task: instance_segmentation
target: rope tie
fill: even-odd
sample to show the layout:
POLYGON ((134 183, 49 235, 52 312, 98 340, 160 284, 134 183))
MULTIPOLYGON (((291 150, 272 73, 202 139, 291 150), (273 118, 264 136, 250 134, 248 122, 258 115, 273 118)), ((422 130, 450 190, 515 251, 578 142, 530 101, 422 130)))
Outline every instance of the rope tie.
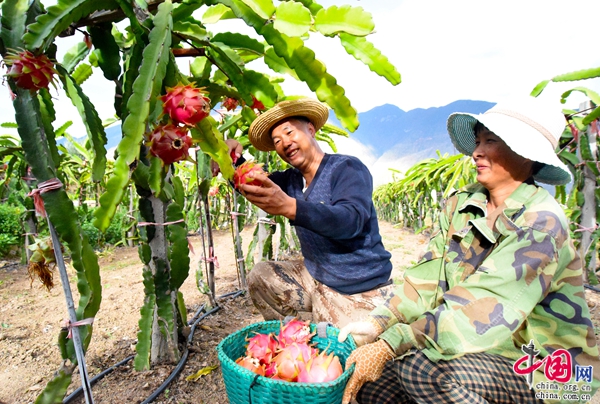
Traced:
POLYGON ((271 225, 275 225, 277 224, 274 220, 266 218, 258 218, 257 221, 257 223, 267 224, 271 225))
POLYGON ((40 195, 54 190, 60 189, 63 185, 61 181, 57 178, 53 178, 39 183, 38 183, 37 187, 27 194, 27 196, 32 197, 34 202, 35 211, 42 217, 46 217, 46 213, 43 200, 40 195))
POLYGON ((581 225, 578 223, 573 223, 579 228, 573 231, 574 232, 592 232, 598 229, 598 224, 593 225, 595 226, 589 227, 585 227, 581 225))
POLYGON ((65 320, 63 324, 63 328, 67 328, 68 332, 67 338, 70 339, 72 338, 72 329, 73 327, 77 327, 85 325, 92 325, 94 321, 94 317, 90 317, 92 318, 88 318, 74 322, 72 322, 69 320, 65 320))
POLYGON ((218 260, 216 256, 214 256, 213 247, 211 247, 213 246, 209 247, 209 257, 207 258, 203 256, 201 259, 206 262, 214 264, 216 268, 219 268, 219 265, 218 260))
POLYGON ((184 222, 184 219, 179 219, 179 220, 161 223, 147 222, 140 222, 138 223, 138 227, 149 226, 149 225, 156 226, 162 226, 174 224, 184 222))

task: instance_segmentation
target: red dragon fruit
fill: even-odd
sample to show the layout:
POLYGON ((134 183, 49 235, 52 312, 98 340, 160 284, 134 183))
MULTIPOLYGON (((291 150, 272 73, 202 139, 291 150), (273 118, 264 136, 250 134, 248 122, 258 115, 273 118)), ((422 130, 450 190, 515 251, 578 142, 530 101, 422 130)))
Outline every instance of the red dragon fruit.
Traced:
POLYGON ((282 326, 280 332, 278 336, 278 340, 281 346, 286 346, 292 344, 292 343, 307 344, 310 340, 315 334, 310 332, 310 321, 302 321, 297 319, 293 319, 285 325, 282 326))
POLYGON ((257 97, 252 96, 253 103, 252 104, 250 107, 250 108, 255 109, 257 109, 261 111, 265 110, 265 107, 263 103, 256 98, 257 97))
POLYGON ((236 363, 245 368, 253 372, 262 376, 265 376, 265 366, 261 364, 258 359, 247 356, 241 357, 236 360, 236 363))
POLYGON ((248 355, 259 360, 260 363, 266 365, 270 363, 274 355, 277 348, 277 341, 272 333, 268 334, 262 334, 258 333, 250 339, 248 339, 249 343, 246 351, 248 355))
POLYGON ((222 103, 222 107, 226 109, 227 111, 231 111, 235 110, 238 106, 239 105, 239 101, 238 100, 234 98, 228 97, 222 103))
POLYGON ((257 179, 247 177, 251 173, 255 173, 259 172, 264 173, 262 169, 263 163, 256 163, 252 161, 249 161, 244 163, 237 167, 234 173, 233 180, 235 188, 239 188, 240 185, 245 184, 257 186, 261 186, 262 182, 257 179))
POLYGON ((54 80, 54 76, 57 72, 49 58, 43 54, 38 56, 27 50, 16 53, 12 52, 4 58, 6 65, 10 67, 7 76, 13 78, 17 86, 26 89, 36 91, 43 88, 47 88, 51 82, 55 87, 54 80))
POLYGON ((193 84, 183 85, 180 84, 172 88, 167 88, 167 93, 159 98, 163 101, 163 112, 169 115, 173 122, 177 125, 182 124, 188 126, 194 126, 209 115, 210 111, 210 99, 205 96, 201 88, 197 88, 193 84))
POLYGON ((332 381, 339 377, 343 372, 343 370, 339 358, 332 353, 328 354, 324 351, 317 356, 310 359, 300 371, 297 377, 297 382, 310 383, 320 383, 332 381))
POLYGON ((174 162, 186 159, 189 155, 189 148, 192 144, 192 140, 186 129, 169 124, 159 126, 150 134, 149 145, 151 154, 161 159, 165 165, 169 165, 174 162))

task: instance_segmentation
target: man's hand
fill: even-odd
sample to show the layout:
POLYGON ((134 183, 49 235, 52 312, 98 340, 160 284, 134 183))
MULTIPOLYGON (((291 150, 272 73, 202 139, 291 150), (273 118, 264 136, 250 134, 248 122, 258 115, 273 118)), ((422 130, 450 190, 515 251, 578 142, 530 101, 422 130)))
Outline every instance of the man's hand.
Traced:
POLYGON ((384 331, 382 328, 372 317, 369 316, 362 321, 347 324, 346 326, 341 329, 338 338, 338 342, 344 342, 349 334, 351 334, 358 347, 372 342, 384 331))
MULTIPOLYGON (((240 142, 234 139, 228 139, 224 141, 228 147, 228 153, 231 155, 233 151, 235 157, 234 161, 241 156, 243 152, 243 148, 240 142)), ((212 159, 210 163, 213 176, 217 176, 220 171, 218 164, 212 159)))
POLYGON ((296 200, 285 193, 281 188, 268 178, 266 173, 250 173, 247 178, 255 178, 261 182, 263 186, 256 186, 245 184, 241 184, 238 189, 246 198, 250 202, 269 214, 276 215, 281 215, 293 221, 296 216, 296 200))
POLYGON ((377 342, 365 345, 352 352, 346 362, 346 368, 354 363, 355 367, 354 371, 346 386, 342 401, 343 404, 347 404, 356 398, 357 394, 365 382, 372 382, 378 379, 381 375, 386 362, 394 358, 395 354, 385 340, 378 340, 377 342))

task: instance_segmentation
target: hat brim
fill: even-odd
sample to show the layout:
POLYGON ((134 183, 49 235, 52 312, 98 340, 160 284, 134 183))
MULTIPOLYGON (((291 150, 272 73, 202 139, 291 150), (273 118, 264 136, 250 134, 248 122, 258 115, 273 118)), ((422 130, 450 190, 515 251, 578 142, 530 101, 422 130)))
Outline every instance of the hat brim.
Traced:
POLYGON ((250 141, 255 148, 261 151, 271 151, 275 149, 271 136, 271 130, 274 125, 284 119, 296 116, 301 116, 305 117, 311 121, 317 132, 326 123, 329 115, 328 108, 323 104, 313 99, 307 98, 303 98, 294 100, 283 101, 277 104, 272 108, 258 116, 252 123, 249 129, 248 135, 250 141))
POLYGON ((453 144, 459 152, 471 156, 476 148, 474 126, 479 121, 492 132, 501 138, 514 152, 523 157, 543 164, 542 168, 533 176, 536 181, 552 185, 563 185, 571 181, 571 175, 566 165, 561 162, 551 144, 540 136, 539 132, 531 126, 517 119, 513 119, 499 114, 485 114, 475 115, 467 113, 455 113, 450 115, 447 122, 447 129, 453 144))

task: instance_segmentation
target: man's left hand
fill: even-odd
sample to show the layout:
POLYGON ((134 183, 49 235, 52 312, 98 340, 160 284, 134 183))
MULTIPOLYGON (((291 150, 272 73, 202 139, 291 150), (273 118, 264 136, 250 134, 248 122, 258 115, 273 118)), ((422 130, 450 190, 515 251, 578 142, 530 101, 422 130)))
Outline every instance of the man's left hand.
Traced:
POLYGON ((258 186, 243 184, 239 186, 239 190, 246 198, 250 202, 269 214, 276 215, 281 215, 286 217, 291 220, 294 220, 296 215, 296 200, 287 195, 281 188, 268 178, 267 174, 254 172, 252 177, 248 176, 249 179, 254 178, 261 182, 263 186, 258 186))

